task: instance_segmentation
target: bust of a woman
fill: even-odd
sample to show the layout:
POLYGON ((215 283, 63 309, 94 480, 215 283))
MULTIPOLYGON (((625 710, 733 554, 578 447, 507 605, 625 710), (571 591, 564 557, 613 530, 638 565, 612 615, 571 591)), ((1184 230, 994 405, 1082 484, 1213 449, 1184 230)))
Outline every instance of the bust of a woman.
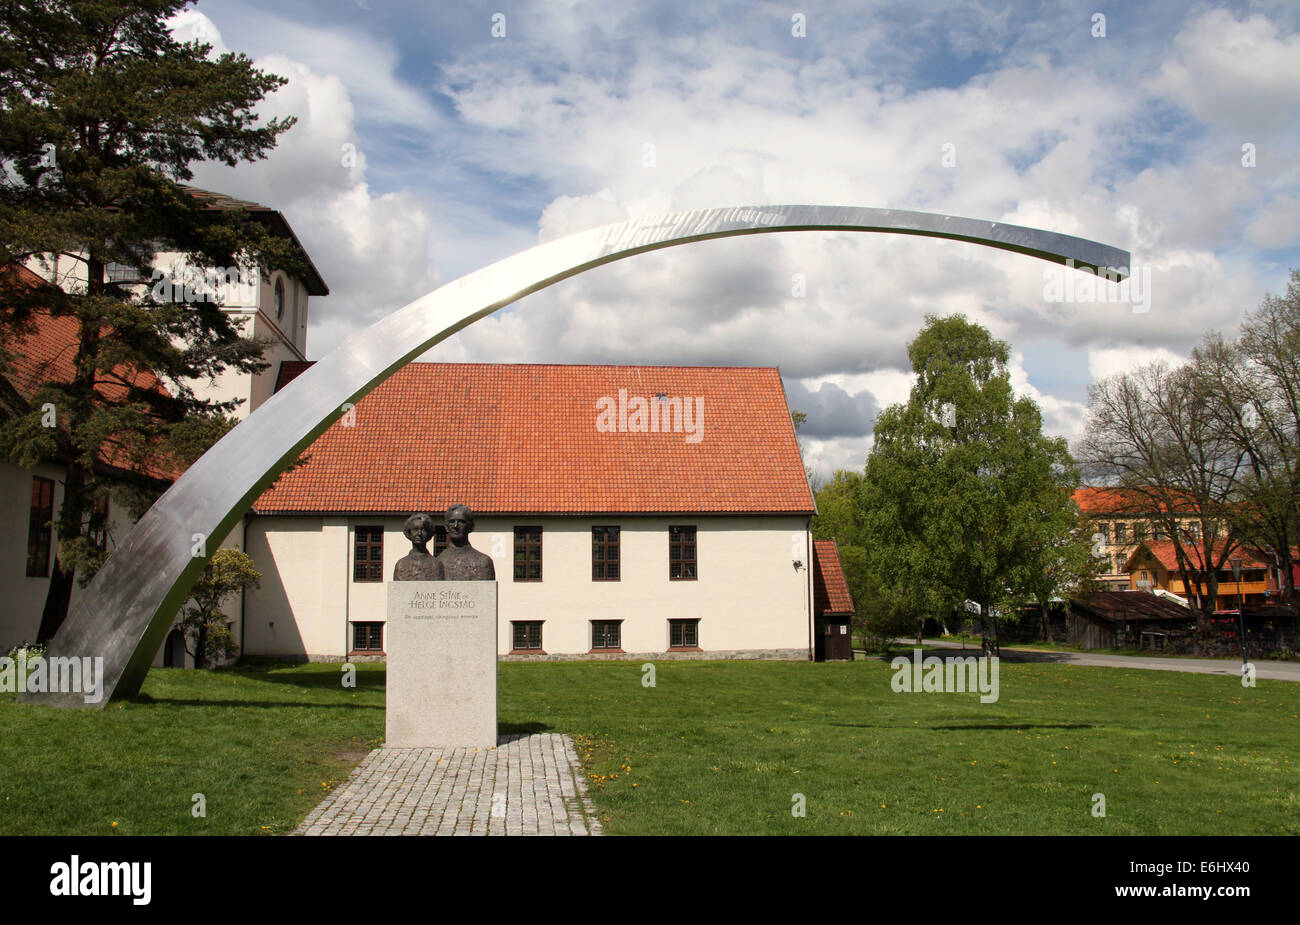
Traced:
POLYGON ((427 549, 427 544, 434 534, 435 522, 430 515, 423 513, 411 514, 405 523, 403 533, 412 544, 412 550, 394 565, 393 581, 437 581, 444 580, 444 567, 427 549))

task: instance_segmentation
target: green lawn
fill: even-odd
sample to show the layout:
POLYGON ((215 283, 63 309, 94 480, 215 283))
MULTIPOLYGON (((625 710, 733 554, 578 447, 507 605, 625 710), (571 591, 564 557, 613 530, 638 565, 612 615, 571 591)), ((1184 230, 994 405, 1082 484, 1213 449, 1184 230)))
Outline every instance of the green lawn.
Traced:
MULTIPOLYGON (((1300 685, 1264 680, 1248 691, 1236 679, 1178 673, 1036 664, 1001 665, 1000 700, 988 705, 967 694, 895 694, 888 663, 659 662, 656 688, 643 688, 639 662, 505 663, 500 672, 502 731, 562 731, 576 738, 608 834, 982 834, 1300 834, 1300 685), (1090 814, 1097 792, 1105 794, 1107 818, 1090 814), (806 817, 791 815, 796 793, 806 800, 806 817)), ((141 700, 100 711, 54 711, 0 699, 0 729, 7 757, 0 771, 0 833, 285 833, 383 736, 383 666, 361 665, 356 690, 341 689, 337 664, 274 669, 204 673, 154 669, 141 700), (191 816, 191 795, 206 794, 207 818, 191 816)))
POLYGON ((6 757, 0 770, 0 834, 281 834, 289 831, 371 749, 383 743, 383 666, 360 665, 355 690, 341 689, 339 665, 314 665, 280 670, 202 672, 153 668, 138 701, 111 704, 104 710, 59 710, 16 703, 12 694, 0 698, 0 728, 6 757), (191 814, 196 792, 206 799, 206 818, 191 814))

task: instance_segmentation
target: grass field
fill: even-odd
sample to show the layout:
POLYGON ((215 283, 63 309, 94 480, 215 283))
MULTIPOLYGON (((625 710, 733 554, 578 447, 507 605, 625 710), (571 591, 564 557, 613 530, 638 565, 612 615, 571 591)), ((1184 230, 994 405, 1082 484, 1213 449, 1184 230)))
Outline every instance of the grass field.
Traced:
MULTIPOLYGON (((1263 680, 1251 691, 1231 677, 1038 664, 1001 665, 1000 700, 982 705, 974 694, 895 694, 888 663, 660 662, 654 688, 643 687, 640 663, 505 663, 500 670, 501 731, 556 731, 575 737, 607 834, 1300 834, 1300 685, 1263 680), (1105 796, 1106 818, 1092 815, 1096 792, 1105 796), (801 793, 807 815, 791 814, 801 793)), ((383 666, 359 665, 356 690, 341 688, 339 665, 207 672, 154 669, 140 700, 99 711, 55 711, 0 699, 5 758, 0 771, 0 834, 284 834, 383 737, 383 666), (205 795, 206 818, 191 815, 194 793, 205 795)))

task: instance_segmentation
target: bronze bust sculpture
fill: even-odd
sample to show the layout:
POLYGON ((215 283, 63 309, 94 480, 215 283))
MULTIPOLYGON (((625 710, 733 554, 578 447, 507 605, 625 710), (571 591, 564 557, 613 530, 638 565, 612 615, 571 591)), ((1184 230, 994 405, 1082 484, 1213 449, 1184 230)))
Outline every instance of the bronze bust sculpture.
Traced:
POLYGON ((451 581, 495 580, 495 570, 491 557, 476 550, 469 544, 468 535, 475 529, 471 511, 464 504, 454 504, 446 512, 445 523, 449 545, 436 559, 443 572, 442 578, 451 581))
POLYGON ((444 569, 439 560, 428 552, 427 543, 434 536, 435 524, 434 520, 430 515, 423 513, 411 514, 405 523, 403 533, 412 543, 412 550, 395 564, 393 575, 393 581, 429 581, 444 580, 444 569))

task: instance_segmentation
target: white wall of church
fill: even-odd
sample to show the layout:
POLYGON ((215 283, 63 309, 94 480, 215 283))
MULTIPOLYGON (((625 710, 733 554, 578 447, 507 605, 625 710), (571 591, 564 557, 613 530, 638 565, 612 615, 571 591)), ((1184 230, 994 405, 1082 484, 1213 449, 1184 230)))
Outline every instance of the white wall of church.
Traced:
MULTIPOLYGON (((543 650, 550 655, 578 655, 591 650, 591 620, 622 620, 622 649, 628 653, 657 653, 669 649, 669 619, 699 619, 699 643, 704 651, 807 650, 809 643, 810 575, 806 516, 603 516, 593 517, 480 517, 471 540, 475 548, 493 557, 499 584, 499 652, 504 655, 512 649, 511 621, 543 620, 543 650), (543 581, 513 581, 513 533, 515 525, 540 525, 543 529, 543 581), (622 572, 620 581, 591 580, 591 526, 620 525, 622 572), (697 581, 668 579, 668 526, 684 524, 697 526, 697 581)), ((302 658, 342 658, 349 652, 349 622, 385 622, 387 585, 395 564, 411 547, 400 531, 405 517, 340 517, 261 515, 250 518, 246 546, 264 577, 261 589, 249 591, 246 601, 245 646, 247 653, 302 658), (384 526, 383 582, 353 582, 353 526, 384 526)))

